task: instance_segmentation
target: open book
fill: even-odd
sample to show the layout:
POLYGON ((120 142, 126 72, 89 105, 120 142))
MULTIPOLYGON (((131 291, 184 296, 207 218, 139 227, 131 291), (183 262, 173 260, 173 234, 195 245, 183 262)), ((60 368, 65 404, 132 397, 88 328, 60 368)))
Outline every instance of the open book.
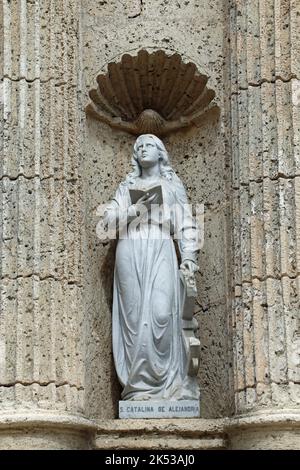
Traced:
POLYGON ((146 190, 142 190, 132 189, 129 190, 131 201, 132 204, 136 204, 138 200, 142 197, 146 195, 149 197, 153 195, 155 193, 157 197, 153 200, 153 204, 159 204, 159 205, 163 204, 162 188, 161 185, 157 185, 159 186, 152 187, 146 190))

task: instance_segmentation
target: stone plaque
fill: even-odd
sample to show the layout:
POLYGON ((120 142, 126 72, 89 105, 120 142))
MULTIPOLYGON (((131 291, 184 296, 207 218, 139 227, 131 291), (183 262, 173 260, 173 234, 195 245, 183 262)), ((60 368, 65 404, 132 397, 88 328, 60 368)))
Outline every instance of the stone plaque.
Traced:
POLYGON ((200 417, 200 406, 198 400, 160 401, 152 401, 148 400, 146 401, 119 401, 119 418, 123 419, 138 418, 142 419, 145 418, 192 418, 200 417))

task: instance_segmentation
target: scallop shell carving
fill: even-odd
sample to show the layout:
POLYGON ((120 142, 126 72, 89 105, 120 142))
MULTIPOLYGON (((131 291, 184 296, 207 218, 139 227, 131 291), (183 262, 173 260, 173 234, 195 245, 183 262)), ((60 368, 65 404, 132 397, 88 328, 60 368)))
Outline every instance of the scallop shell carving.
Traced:
POLYGON ((142 49, 135 57, 125 53, 119 63, 108 63, 108 72, 97 76, 98 88, 90 91, 89 95, 91 100, 86 109, 87 113, 98 120, 106 123, 115 128, 121 129, 135 135, 150 133, 162 136, 178 129, 199 123, 205 112, 209 109, 216 106, 213 102, 215 94, 213 90, 207 88, 208 77, 198 72, 195 64, 183 62, 179 54, 167 55, 163 50, 150 53, 142 49))

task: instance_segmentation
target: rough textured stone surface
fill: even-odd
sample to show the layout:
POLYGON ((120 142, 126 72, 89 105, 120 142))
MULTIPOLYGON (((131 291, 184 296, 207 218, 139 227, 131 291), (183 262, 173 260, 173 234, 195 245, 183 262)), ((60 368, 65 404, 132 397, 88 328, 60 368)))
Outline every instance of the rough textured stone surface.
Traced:
POLYGON ((236 408, 238 412, 257 409, 268 406, 287 407, 298 403, 300 398, 299 377, 299 290, 298 282, 299 259, 299 143, 297 139, 299 124, 299 104, 297 92, 297 65, 294 59, 294 52, 298 45, 297 39, 291 44, 291 36, 297 16, 293 2, 285 1, 266 1, 249 3, 232 2, 231 18, 232 70, 231 81, 233 173, 233 276, 235 292, 233 326, 233 342, 235 349, 235 370, 236 408))
MULTIPOLYGON (((226 181, 229 177, 226 164, 224 131, 218 116, 211 115, 197 128, 171 135, 164 140, 171 157, 172 164, 184 183, 192 202, 205 203, 207 211, 205 223, 206 234, 204 249, 200 256, 199 294, 198 307, 199 333, 202 344, 202 355, 199 380, 203 391, 201 407, 202 416, 220 416, 231 412, 232 398, 229 382, 231 360, 229 356, 226 291, 228 270, 224 255, 224 248, 229 227, 229 212, 226 203, 226 181)), ((95 79, 99 71, 106 72, 106 64, 112 60, 119 60, 126 51, 133 55, 142 47, 150 51, 161 49, 169 53, 180 50, 184 59, 193 61, 198 67, 199 72, 209 75, 209 85, 216 93, 216 100, 218 104, 224 99, 222 45, 216 32, 223 30, 223 2, 213 5, 209 3, 201 16, 197 14, 201 5, 196 2, 188 2, 184 5, 165 2, 146 2, 135 18, 126 2, 92 3, 83 1, 83 37, 84 87, 88 103, 88 91, 95 86, 95 79)), ((130 169, 130 157, 132 150, 133 138, 124 133, 114 131, 87 118, 86 131, 85 158, 84 162, 87 235, 85 258, 89 260, 85 277, 89 312, 88 361, 94 372, 87 378, 87 404, 92 417, 111 418, 117 415, 117 405, 119 386, 116 381, 111 354, 111 316, 112 266, 114 262, 114 242, 104 245, 96 240, 95 227, 97 220, 95 210, 99 204, 108 201, 117 185, 130 169)))
MULTIPOLYGON (((0 392, 1 418, 4 412, 25 409, 30 417, 39 410, 54 410, 71 413, 84 413, 84 316, 82 300, 81 256, 82 198, 78 169, 80 153, 79 113, 80 107, 78 71, 79 2, 71 0, 61 4, 47 0, 42 2, 9 2, 5 0, 1 4, 1 36, 4 40, 1 52, 1 141, 0 186, 1 190, 0 289, 1 316, 0 321, 1 338, 0 392)), ((16 436, 2 432, 2 445, 9 447, 30 447, 31 432, 33 441, 39 442, 39 430, 31 430, 23 440, 19 422, 15 427, 16 436)), ((54 448, 82 447, 87 437, 72 431, 72 437, 56 433, 54 448)), ((38 447, 52 446, 51 437, 42 438, 38 447)))
POLYGON ((0 417, 13 410, 25 410, 23 415, 1 424, 1 445, 5 448, 115 448, 117 438, 120 448, 224 448, 299 448, 299 419, 294 412, 300 405, 299 245, 300 143, 300 21, 298 0, 197 1, 176 2, 169 0, 120 1, 80 0, 20 2, 3 0, 0 4, 0 89, 1 131, 0 188, 0 276, 0 417), (86 118, 84 109, 98 73, 105 72, 108 62, 120 60, 124 53, 136 54, 141 48, 180 53, 184 60, 194 62, 201 73, 207 75, 220 109, 219 115, 211 113, 197 126, 164 139, 175 169, 185 184, 191 201, 205 204, 205 241, 199 262, 197 314, 202 349, 200 373, 202 419, 192 429, 169 421, 132 423, 125 429, 115 420, 120 392, 113 365, 111 349, 111 316, 114 243, 100 243, 95 232, 98 205, 108 201, 117 185, 129 170, 133 138, 86 118), (40 410, 99 419, 97 441, 93 444, 93 427, 78 427, 71 418, 67 430, 49 417, 28 426, 27 418, 40 410), (238 414, 233 420, 220 421, 207 419, 238 414))
POLYGON ((298 449, 300 442, 300 429, 299 410, 295 409, 286 409, 276 410, 275 408, 259 412, 246 414, 227 421, 224 425, 224 429, 229 439, 228 444, 230 449, 259 450, 285 450, 298 449))
MULTIPOLYGON (((207 210, 205 221, 205 244, 199 259, 200 265, 207 268, 201 270, 199 278, 199 297, 197 308, 200 327, 199 331, 202 347, 201 374, 205 377, 203 384, 206 398, 203 397, 203 416, 222 415, 230 408, 230 397, 228 381, 228 342, 226 310, 226 287, 224 277, 227 268, 224 262, 223 248, 225 244, 227 207, 224 203, 217 213, 218 202, 224 199, 224 160, 220 166, 218 150, 215 146, 214 134, 216 122, 208 122, 198 133, 192 132, 164 140, 169 150, 173 166, 186 185, 191 201, 205 201, 212 210, 207 210), (206 182, 208 177, 203 161, 211 155, 214 159, 216 171, 220 172, 220 179, 207 186, 206 182), (192 169, 196 165, 203 168, 203 174, 196 174, 192 169), (206 133, 210 134, 209 143, 204 142, 206 133), (216 313, 210 314, 217 304, 218 308, 216 313), (200 137, 199 143, 192 140, 200 137), (218 360, 218 366, 213 362, 218 360)), ((92 147, 91 162, 87 170, 89 186, 86 190, 87 203, 89 208, 88 233, 90 237, 89 245, 95 250, 86 255, 90 260, 87 270, 86 279, 91 279, 91 293, 87 294, 90 301, 91 313, 88 318, 92 320, 92 312, 96 316, 93 331, 99 338, 102 361, 93 365, 100 370, 104 367, 108 368, 104 373, 114 377, 112 361, 110 344, 111 338, 111 297, 115 243, 103 244, 95 240, 95 227, 97 220, 95 213, 98 204, 106 202, 113 194, 113 190, 129 169, 129 159, 132 142, 126 135, 114 135, 110 129, 104 129, 109 135, 104 138, 100 136, 105 132, 92 122, 88 122, 90 135, 89 147, 94 138, 93 131, 97 133, 97 141, 101 145, 103 158, 96 156, 100 154, 96 147, 97 143, 92 147), (105 143, 109 137, 112 148, 105 143), (99 177, 95 178, 95 172, 99 177)), ((92 389, 88 396, 90 400, 96 394, 92 407, 93 411, 102 403, 102 412, 109 413, 109 408, 104 406, 100 397, 103 393, 107 401, 112 395, 109 388, 111 381, 103 378, 101 387, 108 387, 104 393, 99 384, 91 385, 92 389)), ((90 378, 98 382, 101 373, 97 373, 90 378)), ((113 395, 115 414, 117 394, 113 395)), ((95 341, 91 342, 91 348, 95 348, 95 341)), ((120 390, 116 384, 116 391, 120 390)))
POLYGON ((48 449, 53 450, 61 450, 68 449, 75 450, 92 448, 97 425, 79 415, 75 415, 71 413, 60 412, 33 409, 29 411, 24 409, 7 411, 1 412, 0 421, 0 450, 44 450, 48 449))
POLYGON ((95 443, 97 449, 157 449, 180 449, 184 450, 193 449, 209 449, 214 450, 226 448, 227 443, 226 434, 224 431, 224 421, 219 419, 213 420, 199 419, 176 419, 144 420, 140 419, 130 420, 99 420, 95 443))

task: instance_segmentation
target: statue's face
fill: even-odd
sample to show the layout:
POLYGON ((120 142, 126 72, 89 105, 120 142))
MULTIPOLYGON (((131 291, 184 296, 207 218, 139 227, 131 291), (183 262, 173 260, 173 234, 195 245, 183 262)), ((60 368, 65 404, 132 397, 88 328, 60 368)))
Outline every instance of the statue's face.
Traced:
POLYGON ((146 136, 139 139, 137 150, 137 158, 139 163, 142 168, 148 168, 157 165, 159 160, 159 152, 156 145, 154 141, 151 137, 146 137, 146 136))

